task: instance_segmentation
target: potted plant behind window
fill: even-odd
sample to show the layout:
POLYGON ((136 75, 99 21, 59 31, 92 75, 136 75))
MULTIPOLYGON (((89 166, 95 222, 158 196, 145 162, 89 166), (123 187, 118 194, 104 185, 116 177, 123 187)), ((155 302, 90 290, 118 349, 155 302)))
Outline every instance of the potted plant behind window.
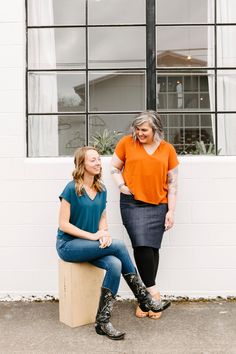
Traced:
POLYGON ((94 134, 91 138, 90 144, 96 148, 101 155, 112 155, 114 151, 117 142, 119 138, 122 134, 122 132, 116 131, 112 131, 106 128, 101 132, 98 132, 94 134))

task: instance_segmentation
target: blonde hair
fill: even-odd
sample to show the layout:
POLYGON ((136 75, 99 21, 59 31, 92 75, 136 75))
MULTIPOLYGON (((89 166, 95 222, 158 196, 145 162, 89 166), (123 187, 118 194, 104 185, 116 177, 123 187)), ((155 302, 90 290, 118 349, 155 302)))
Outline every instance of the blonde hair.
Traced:
MULTIPOLYGON (((72 173, 73 179, 75 182, 75 186, 76 192, 80 197, 83 193, 84 174, 85 170, 85 159, 87 151, 92 150, 96 151, 97 152, 96 148, 90 146, 86 146, 77 149, 74 154, 74 162, 75 168, 72 173)), ((101 180, 101 171, 99 174, 94 176, 94 179, 92 187, 98 192, 100 192, 104 190, 104 186, 101 180)))
POLYGON ((151 110, 147 110, 142 112, 136 117, 132 123, 131 128, 131 132, 132 136, 135 141, 137 140, 136 132, 136 128, 144 123, 148 123, 152 129, 153 131, 154 136, 154 140, 163 139, 164 139, 164 132, 163 127, 160 116, 159 115, 156 111, 151 110))

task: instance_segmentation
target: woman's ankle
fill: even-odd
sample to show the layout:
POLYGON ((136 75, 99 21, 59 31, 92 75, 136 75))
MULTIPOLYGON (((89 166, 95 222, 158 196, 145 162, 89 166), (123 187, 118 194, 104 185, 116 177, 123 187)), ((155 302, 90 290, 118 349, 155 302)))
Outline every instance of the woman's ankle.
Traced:
POLYGON ((156 285, 149 287, 146 288, 148 292, 149 292, 152 297, 153 297, 158 293, 158 289, 156 285))

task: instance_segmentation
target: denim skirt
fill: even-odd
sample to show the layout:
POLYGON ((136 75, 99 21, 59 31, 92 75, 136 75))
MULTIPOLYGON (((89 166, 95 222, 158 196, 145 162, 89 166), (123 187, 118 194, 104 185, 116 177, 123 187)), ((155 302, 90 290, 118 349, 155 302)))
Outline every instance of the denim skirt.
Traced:
POLYGON ((141 201, 135 200, 133 195, 128 195, 121 193, 120 196, 120 207, 122 220, 130 238, 133 247, 146 246, 160 249, 161 245, 163 236, 165 229, 164 225, 165 223, 165 217, 169 206, 165 203, 157 205, 146 203, 141 201))

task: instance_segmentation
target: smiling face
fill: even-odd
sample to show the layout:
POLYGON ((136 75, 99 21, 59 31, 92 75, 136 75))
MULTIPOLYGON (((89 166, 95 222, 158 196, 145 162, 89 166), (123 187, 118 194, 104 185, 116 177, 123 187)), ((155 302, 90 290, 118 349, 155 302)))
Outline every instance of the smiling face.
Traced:
POLYGON ((84 171, 89 175, 93 176, 98 175, 101 171, 101 161, 100 156, 96 150, 91 150, 93 149, 86 151, 84 165, 84 171))
POLYGON ((154 140, 154 135, 153 130, 149 123, 147 122, 146 122, 142 124, 138 126, 137 126, 135 130, 136 136, 140 143, 145 144, 152 144, 154 140))

